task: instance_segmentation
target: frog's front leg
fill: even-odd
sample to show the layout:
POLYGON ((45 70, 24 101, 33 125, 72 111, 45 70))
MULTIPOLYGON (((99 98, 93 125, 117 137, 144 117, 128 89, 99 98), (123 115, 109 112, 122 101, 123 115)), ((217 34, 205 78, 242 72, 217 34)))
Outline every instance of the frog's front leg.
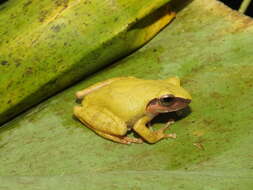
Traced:
MULTIPOLYGON (((77 99, 81 99, 86 95, 92 92, 97 90, 102 87, 110 84, 115 81, 127 78, 125 77, 114 77, 116 78, 112 78, 101 82, 99 82, 91 86, 80 91, 76 92, 76 97, 77 99)), ((132 78, 133 77, 128 77, 128 78, 132 78)))
POLYGON ((120 143, 125 144, 138 143, 142 143, 141 139, 130 138, 130 137, 125 136, 127 132, 127 127, 124 121, 121 120, 121 119, 105 108, 101 108, 96 106, 92 106, 90 105, 88 109, 88 107, 84 107, 78 106, 74 107, 74 115, 83 123, 89 128, 91 129, 99 135, 107 139, 120 143))
POLYGON ((152 120, 152 117, 145 116, 141 118, 140 118, 135 124, 133 128, 134 130, 135 131, 148 142, 150 143, 154 143, 159 141, 160 140, 164 138, 176 138, 176 134, 166 134, 164 133, 167 128, 168 130, 169 125, 167 125, 163 128, 156 131, 152 131, 148 128, 147 128, 146 124, 151 120, 152 120))

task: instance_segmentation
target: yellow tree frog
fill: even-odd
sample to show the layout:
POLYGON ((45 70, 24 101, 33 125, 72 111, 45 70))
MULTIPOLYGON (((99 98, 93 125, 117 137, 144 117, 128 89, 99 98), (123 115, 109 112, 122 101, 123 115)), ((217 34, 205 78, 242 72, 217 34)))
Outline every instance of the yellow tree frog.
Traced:
POLYGON ((146 80, 133 77, 119 77, 106 80, 95 84, 83 90, 76 92, 76 98, 82 100, 81 106, 74 106, 74 114, 81 122, 101 136, 116 142, 125 144, 138 143, 142 143, 144 140, 150 143, 155 143, 160 140, 166 138, 176 138, 176 134, 166 134, 165 131, 169 125, 155 131, 151 130, 147 125, 152 119, 160 113, 172 112, 180 110, 186 107, 191 101, 191 96, 185 89, 180 86, 180 81, 178 77, 173 77, 162 80, 146 80), (126 135, 128 130, 134 130, 141 138, 131 138, 126 135))

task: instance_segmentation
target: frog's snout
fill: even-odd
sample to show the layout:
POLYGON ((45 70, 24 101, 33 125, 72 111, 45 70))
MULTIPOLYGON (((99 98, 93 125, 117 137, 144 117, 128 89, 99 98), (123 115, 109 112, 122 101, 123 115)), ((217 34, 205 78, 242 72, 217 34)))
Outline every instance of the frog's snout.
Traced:
POLYGON ((171 110, 173 111, 177 111, 185 108, 190 104, 191 100, 191 99, 176 98, 175 98, 174 102, 170 107, 171 110))

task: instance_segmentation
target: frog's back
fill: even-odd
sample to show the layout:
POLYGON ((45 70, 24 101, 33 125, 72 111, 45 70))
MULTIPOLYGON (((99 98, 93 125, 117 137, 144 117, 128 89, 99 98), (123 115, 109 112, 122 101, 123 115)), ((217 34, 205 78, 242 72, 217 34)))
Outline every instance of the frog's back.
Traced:
POLYGON ((148 80, 140 79, 132 77, 126 77, 123 79, 119 80, 112 82, 112 83, 101 88, 96 91, 92 92, 91 94, 87 95, 87 99, 90 98, 95 99, 98 101, 102 101, 103 103, 107 102, 111 104, 112 100, 115 102, 122 102, 122 103, 126 101, 135 100, 135 103, 140 103, 145 100, 147 99, 149 101, 151 96, 152 97, 153 97, 157 95, 161 90, 161 83, 158 82, 153 80, 148 80))

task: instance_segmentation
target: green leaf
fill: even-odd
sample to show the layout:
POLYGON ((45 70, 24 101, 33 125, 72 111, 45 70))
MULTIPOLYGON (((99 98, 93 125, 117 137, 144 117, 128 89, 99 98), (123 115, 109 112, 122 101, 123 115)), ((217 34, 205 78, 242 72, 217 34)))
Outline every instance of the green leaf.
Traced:
POLYGON ((4 3, 0 8, 0 55, 0 124, 2 124, 23 111, 69 86, 90 74, 120 58, 129 54, 134 50, 138 48, 148 41, 172 19, 174 14, 169 11, 167 4, 169 0, 133 0, 129 1, 123 0, 108 0, 104 1, 98 0, 45 0, 36 2, 29 0, 14 0, 4 3))
MULTIPOLYGON (((253 189, 253 162, 252 158, 253 130, 252 104, 253 100, 253 90, 252 86, 253 76, 253 20, 231 10, 214 0, 195 0, 180 8, 177 17, 171 25, 165 29, 148 44, 131 55, 108 68, 88 78, 82 82, 49 99, 7 124, 1 129, 0 138, 1 187, 6 190, 9 186, 13 189, 144 189, 187 189, 202 190, 253 189), (157 79, 178 75, 182 80, 182 85, 192 93, 191 113, 175 123, 170 131, 177 133, 178 139, 163 140, 155 145, 143 144, 134 144, 129 146, 113 143, 98 136, 72 117, 72 109, 75 104, 74 92, 99 81, 112 77, 130 75, 150 79, 157 79)), ((162 123, 156 123, 155 128, 161 127, 162 123)))

